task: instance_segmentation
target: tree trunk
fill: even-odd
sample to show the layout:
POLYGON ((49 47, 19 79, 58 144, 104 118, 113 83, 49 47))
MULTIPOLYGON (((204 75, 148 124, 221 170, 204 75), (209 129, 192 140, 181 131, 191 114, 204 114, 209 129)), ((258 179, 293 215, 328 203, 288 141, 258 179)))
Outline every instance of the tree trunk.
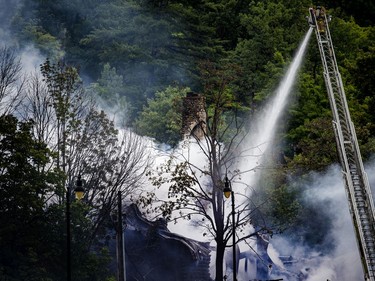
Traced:
POLYGON ((220 175, 217 162, 217 156, 214 151, 212 154, 214 161, 212 172, 213 176, 214 187, 212 191, 213 213, 215 223, 216 227, 216 238, 215 236, 216 244, 216 260, 215 258, 216 266, 216 270, 215 281, 223 281, 223 265, 225 248, 226 244, 224 242, 224 221, 223 198, 223 193, 220 187, 220 175))
POLYGON ((215 241, 216 239, 216 270, 215 281, 223 281, 223 266, 225 247, 226 246, 224 242, 224 228, 223 205, 222 192, 216 189, 213 193, 216 198, 216 204, 214 204, 216 212, 215 210, 214 215, 217 228, 215 241))
POLYGON ((223 242, 223 237, 217 237, 216 243, 217 241, 216 254, 216 261, 215 259, 216 265, 216 270, 215 281, 223 281, 224 272, 223 271, 223 264, 224 258, 225 246, 223 242))

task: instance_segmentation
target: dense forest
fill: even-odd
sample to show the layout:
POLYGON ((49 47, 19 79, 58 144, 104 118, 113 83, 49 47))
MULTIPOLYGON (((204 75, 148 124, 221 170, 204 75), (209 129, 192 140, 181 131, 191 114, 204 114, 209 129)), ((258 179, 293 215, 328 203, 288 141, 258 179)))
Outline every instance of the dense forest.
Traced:
MULTIPOLYGON (((0 60, 0 280, 66 280, 65 244, 66 186, 70 197, 78 175, 83 177, 87 191, 84 203, 72 200, 72 259, 74 280, 116 280, 108 265, 113 261, 105 242, 106 236, 115 223, 112 214, 116 206, 116 193, 121 190, 128 201, 144 185, 152 165, 151 160, 147 158, 150 139, 157 144, 166 144, 172 151, 181 141, 181 108, 183 98, 191 91, 204 95, 211 123, 209 138, 231 147, 233 139, 220 133, 226 128, 232 133, 237 130, 229 120, 249 122, 271 97, 309 27, 306 18, 311 1, 247 0, 104 0, 44 0, 12 1, 0 0, 0 34, 2 38, 0 60), (20 55, 32 46, 43 60, 37 73, 25 73, 20 55)), ((308 226, 302 228, 308 215, 319 217, 317 207, 300 201, 301 191, 297 179, 307 180, 309 171, 324 171, 338 160, 321 60, 316 40, 312 37, 293 94, 292 102, 279 125, 275 146, 282 157, 282 165, 259 184, 259 202, 272 193, 274 199, 263 212, 278 233, 285 232, 300 239, 313 249, 329 251, 333 247, 322 242, 330 225, 329 218, 320 216, 319 222, 326 221, 318 235, 311 237, 308 226)), ((332 17, 330 28, 339 67, 364 161, 372 160, 375 150, 375 81, 373 77, 375 69, 375 5, 373 1, 327 1, 315 3, 324 6, 332 17)), ((176 169, 184 184, 191 184, 189 176, 176 169)), ((213 186, 220 183, 212 171, 213 186)), ((260 221, 259 216, 251 219, 254 224, 260 221)))

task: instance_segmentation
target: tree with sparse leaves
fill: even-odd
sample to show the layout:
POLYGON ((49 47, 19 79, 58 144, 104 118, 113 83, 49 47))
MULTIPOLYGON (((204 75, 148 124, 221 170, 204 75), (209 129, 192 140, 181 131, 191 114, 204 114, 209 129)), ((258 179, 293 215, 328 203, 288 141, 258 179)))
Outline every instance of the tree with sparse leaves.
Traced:
POLYGON ((0 114, 9 114, 15 111, 21 100, 22 99, 23 89, 25 85, 25 79, 21 72, 21 64, 20 59, 16 57, 15 50, 5 46, 0 47, 0 114))
MULTIPOLYGON (((42 82, 35 77, 33 81, 35 91, 30 93, 26 108, 28 108, 28 116, 34 119, 39 125, 40 131, 38 135, 50 135, 47 130, 51 130, 57 138, 46 138, 52 141, 48 144, 53 148, 59 159, 55 166, 62 168, 66 176, 66 186, 72 186, 79 174, 85 182, 85 203, 91 207, 87 215, 92 221, 88 245, 94 243, 116 205, 118 191, 122 192, 124 198, 130 194, 134 194, 143 181, 143 176, 152 162, 152 158, 148 155, 147 143, 143 138, 126 129, 119 131, 108 117, 104 111, 98 110, 96 103, 88 97, 82 85, 76 68, 60 63, 54 64, 47 60, 41 67, 43 78, 42 82), (40 112, 44 107, 45 111, 40 112)), ((56 193, 53 199, 62 202, 65 198, 63 193, 56 193)))

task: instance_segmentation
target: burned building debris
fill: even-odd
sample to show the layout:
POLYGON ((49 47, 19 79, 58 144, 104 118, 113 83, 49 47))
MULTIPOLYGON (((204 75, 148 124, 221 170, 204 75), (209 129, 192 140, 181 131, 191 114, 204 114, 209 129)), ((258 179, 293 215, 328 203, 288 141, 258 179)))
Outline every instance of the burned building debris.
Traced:
POLYGON ((208 243, 196 241, 168 231, 166 220, 161 219, 154 221, 150 221, 144 218, 139 210, 135 205, 131 205, 126 210, 125 248, 126 270, 127 280, 139 280, 150 281, 154 280, 173 281, 178 280, 182 281, 186 280, 193 281, 211 281, 209 270, 210 258, 210 249, 208 243))

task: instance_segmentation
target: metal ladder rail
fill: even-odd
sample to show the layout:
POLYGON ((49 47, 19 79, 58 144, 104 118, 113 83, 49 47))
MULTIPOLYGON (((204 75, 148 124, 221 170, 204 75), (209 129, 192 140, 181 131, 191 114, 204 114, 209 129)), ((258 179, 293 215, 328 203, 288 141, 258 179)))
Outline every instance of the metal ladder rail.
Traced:
POLYGON ((337 108, 339 112, 340 122, 342 130, 347 161, 349 165, 350 175, 350 179, 347 174, 349 186, 354 195, 355 212, 359 218, 360 223, 356 223, 360 225, 360 234, 361 240, 364 245, 364 252, 365 262, 367 265, 369 278, 375 279, 375 228, 374 203, 372 198, 371 189, 364 168, 353 123, 351 122, 350 115, 342 82, 340 74, 338 70, 334 54, 333 46, 328 26, 327 23, 327 34, 332 52, 332 62, 335 66, 336 74, 338 95, 339 99, 337 108))
POLYGON ((367 266, 369 278, 370 277, 374 278, 375 267, 374 252, 374 242, 375 236, 374 225, 373 200, 368 195, 372 196, 371 193, 366 174, 364 170, 359 150, 356 136, 353 124, 350 120, 350 116, 343 87, 341 78, 337 68, 337 64, 335 60, 332 42, 330 36, 328 25, 326 33, 328 37, 327 41, 332 49, 330 57, 335 71, 335 77, 338 83, 331 83, 336 86, 337 94, 338 92, 336 103, 342 131, 343 141, 346 159, 349 166, 350 176, 346 173, 348 188, 352 193, 352 197, 353 205, 355 205, 354 211, 356 219, 356 223, 359 227, 359 235, 361 240, 364 253, 365 262, 367 266), (366 204, 356 204, 362 201, 366 204), (366 205, 372 205, 369 209, 366 205))
MULTIPOLYGON (((333 121, 340 159, 345 177, 346 190, 348 197, 350 210, 355 228, 366 279, 371 281, 375 280, 375 247, 374 243, 375 235, 374 205, 366 173, 364 171, 354 127, 351 121, 342 82, 336 61, 326 15, 324 15, 324 24, 325 31, 322 33, 316 29, 315 31, 324 68, 324 75, 334 121, 333 121)), ((317 22, 315 17, 314 22, 317 22)))

